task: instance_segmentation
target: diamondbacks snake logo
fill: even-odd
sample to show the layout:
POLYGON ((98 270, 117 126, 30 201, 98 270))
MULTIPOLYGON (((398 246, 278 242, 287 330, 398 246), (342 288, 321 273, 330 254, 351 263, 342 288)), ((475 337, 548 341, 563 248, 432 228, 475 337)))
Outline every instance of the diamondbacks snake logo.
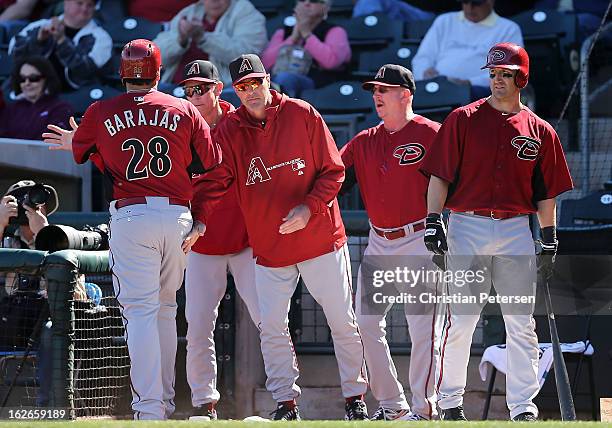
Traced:
POLYGON ((408 165, 417 163, 423 159, 425 155, 426 151, 423 145, 416 143, 408 143, 410 144, 401 145, 397 147, 394 151, 393 156, 399 159, 399 165, 408 165))
POLYGON ((504 60, 506 56, 505 52, 495 49, 497 50, 493 50, 489 55, 489 58, 488 62, 491 63, 496 63, 500 62, 504 60))
POLYGON ((517 149, 518 149, 517 156, 519 159, 532 161, 536 159, 541 146, 541 142, 531 137, 523 136, 518 135, 511 140, 511 145, 517 149))

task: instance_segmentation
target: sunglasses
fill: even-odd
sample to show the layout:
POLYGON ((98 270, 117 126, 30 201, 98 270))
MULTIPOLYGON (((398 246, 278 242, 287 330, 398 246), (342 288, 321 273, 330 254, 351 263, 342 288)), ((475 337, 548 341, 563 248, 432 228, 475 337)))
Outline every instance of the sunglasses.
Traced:
POLYGON ((251 79, 247 79, 249 80, 239 82, 233 85, 237 92, 243 92, 250 88, 253 90, 255 90, 260 87, 263 83, 264 78, 255 78, 251 79))
POLYGON ((203 83, 198 85, 189 87, 184 87, 184 92, 187 97, 191 97, 195 95, 202 95, 206 93, 212 89, 215 85, 216 84, 207 84, 203 83))
POLYGON ((31 82, 32 83, 36 83, 44 79, 44 76, 43 76, 39 74, 38 75, 34 74, 36 75, 22 76, 20 74, 19 79, 19 83, 23 83, 27 81, 31 82))
MULTIPOLYGON (((503 78, 507 78, 508 79, 513 78, 513 74, 509 72, 502 72, 502 74, 501 74, 503 78)), ((492 71, 489 75, 490 80, 491 79, 495 79, 496 78, 496 74, 493 72, 492 71)))
POLYGON ((383 94, 389 92, 389 88, 375 85, 370 90, 371 93, 374 94, 378 93, 383 94))

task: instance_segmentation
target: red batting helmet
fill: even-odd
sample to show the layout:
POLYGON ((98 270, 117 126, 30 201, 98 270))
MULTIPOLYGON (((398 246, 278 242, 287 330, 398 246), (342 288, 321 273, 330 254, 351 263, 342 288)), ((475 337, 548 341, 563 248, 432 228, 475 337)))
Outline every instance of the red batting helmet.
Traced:
POLYGON ((517 71, 515 78, 515 83, 520 89, 524 88, 527 84, 529 76, 529 56, 524 48, 516 44, 507 42, 494 45, 489 51, 487 57, 487 63, 480 69, 489 68, 503 68, 517 71))
POLYGON ((161 53, 159 47, 151 41, 144 39, 137 39, 127 43, 122 50, 120 68, 119 72, 121 79, 152 79, 156 81, 160 79, 161 53))

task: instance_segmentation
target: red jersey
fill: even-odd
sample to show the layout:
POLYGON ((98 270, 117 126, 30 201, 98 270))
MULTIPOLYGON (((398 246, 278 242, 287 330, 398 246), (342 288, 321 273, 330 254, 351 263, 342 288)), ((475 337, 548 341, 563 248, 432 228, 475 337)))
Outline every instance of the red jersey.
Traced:
POLYGON ((415 114, 413 119, 398 131, 391 133, 385 129, 383 124, 363 131, 358 134, 341 149, 340 154, 347 170, 354 169, 367 212, 372 224, 380 228, 394 228, 423 219, 427 213, 426 198, 428 179, 419 172, 419 168, 434 139, 441 124, 415 114))
MULTIPOLYGON (((217 128, 215 137, 224 150, 224 159, 221 166, 209 175, 213 185, 227 187, 231 182, 235 182, 238 195, 238 201, 245 220, 250 244, 260 265, 272 267, 288 266, 335 251, 347 241, 336 197, 344 177, 344 167, 332 136, 319 113, 308 103, 272 91, 273 103, 267 108, 265 124, 254 122, 243 106, 228 114, 226 118, 217 128), (311 212, 310 220, 304 229, 285 235, 279 233, 279 228, 288 212, 300 204, 306 204, 311 212)), ((213 204, 195 204, 201 209, 210 211, 213 204)))
POLYGON ((521 213, 537 212, 536 202, 554 197, 574 188, 560 141, 554 129, 526 107, 516 114, 506 114, 493 108, 484 98, 466 106, 456 109, 448 116, 437 134, 435 141, 421 168, 426 175, 434 175, 450 183, 446 207, 456 211, 491 210, 521 213))
MULTIPOLYGON (((224 255, 237 253, 248 247, 248 237, 244 220, 238 204, 237 195, 235 184, 232 184, 231 188, 222 198, 215 210, 207 220, 205 234, 197 240, 191 250, 201 254, 216 255, 224 255)), ((223 115, 216 128, 211 129, 212 139, 216 142, 215 134, 220 124, 225 118, 227 112, 235 110, 234 106, 227 102, 220 100, 220 104, 223 111, 223 115)), ((194 186, 198 186, 199 178, 194 181, 194 186)))
MULTIPOLYGON (((106 100, 93 103, 86 111, 72 141, 73 155, 77 163, 84 163, 93 155, 100 156, 95 164, 103 167, 105 176, 112 186, 112 199, 146 196, 172 197, 185 200, 192 200, 191 172, 202 173, 217 166, 221 155, 218 147, 212 142, 208 125, 194 106, 189 102, 154 90, 147 92, 131 92, 106 100)), ((206 192, 206 197, 217 200, 220 195, 206 192)))

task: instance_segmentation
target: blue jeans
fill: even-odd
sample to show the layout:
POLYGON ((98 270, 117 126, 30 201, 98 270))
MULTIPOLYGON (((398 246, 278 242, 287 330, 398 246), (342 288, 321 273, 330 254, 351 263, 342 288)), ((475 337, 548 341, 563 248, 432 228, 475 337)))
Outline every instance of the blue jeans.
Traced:
POLYGON ((296 73, 288 72, 281 72, 271 77, 273 81, 281 86, 284 93, 293 98, 298 97, 304 89, 314 89, 315 85, 313 80, 308 76, 296 73))
POLYGON ((388 18, 407 22, 432 19, 435 17, 435 14, 430 12, 425 11, 399 0, 357 0, 353 10, 353 17, 370 15, 376 13, 384 13, 388 18))

